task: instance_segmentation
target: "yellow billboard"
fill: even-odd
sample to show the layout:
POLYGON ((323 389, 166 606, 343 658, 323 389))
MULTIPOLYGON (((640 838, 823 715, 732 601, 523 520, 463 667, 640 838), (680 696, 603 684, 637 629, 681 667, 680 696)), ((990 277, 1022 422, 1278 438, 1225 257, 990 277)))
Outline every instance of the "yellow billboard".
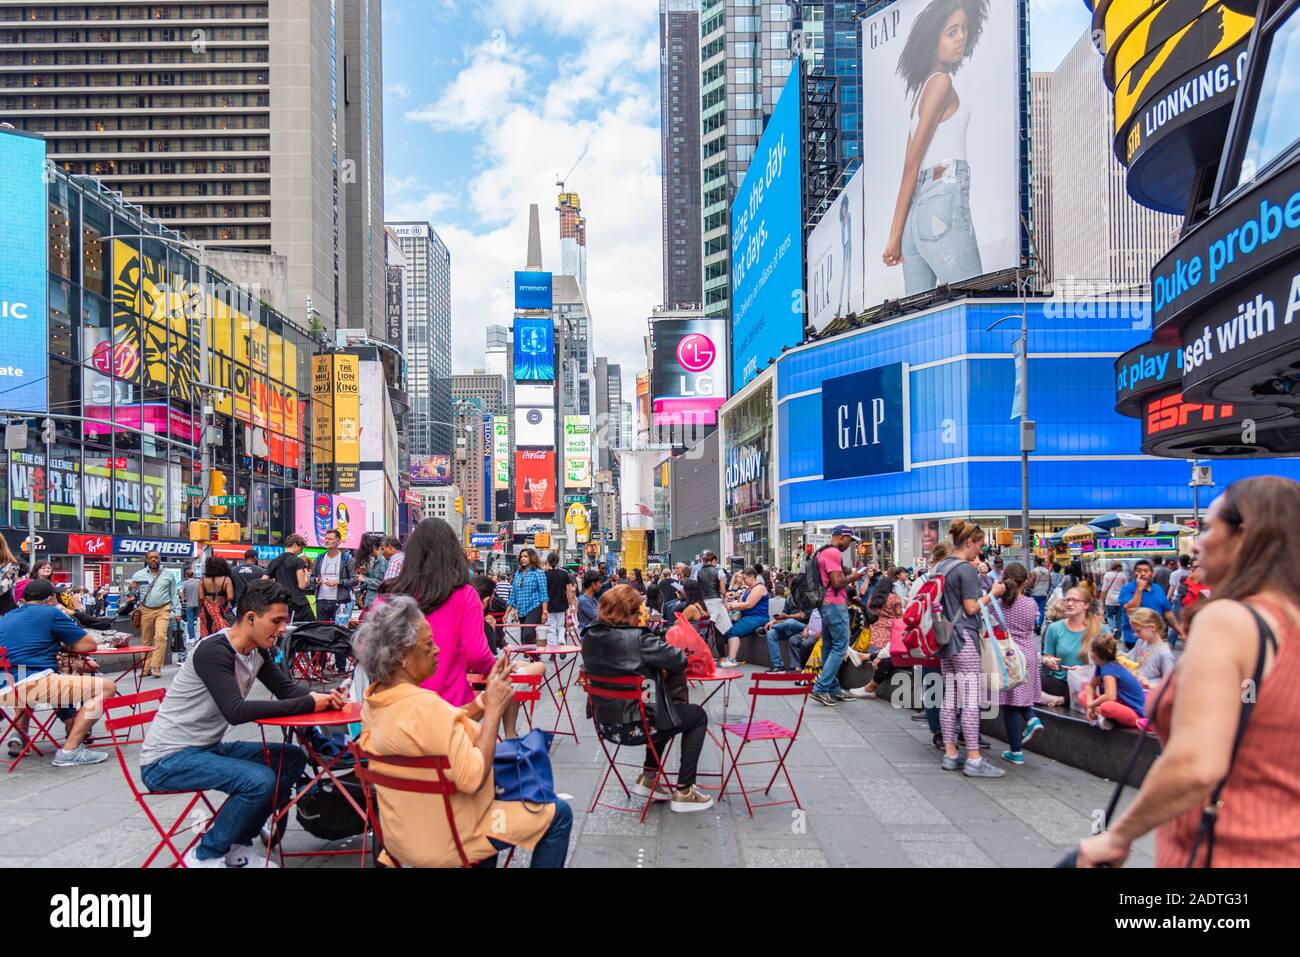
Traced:
POLYGON ((360 437, 359 358, 352 355, 324 355, 314 357, 312 362, 313 478, 313 484, 316 488, 338 493, 360 491, 360 437))
POLYGON ((313 356, 312 365, 312 486, 317 489, 332 490, 333 482, 333 458, 335 445, 333 403, 333 355, 313 356))

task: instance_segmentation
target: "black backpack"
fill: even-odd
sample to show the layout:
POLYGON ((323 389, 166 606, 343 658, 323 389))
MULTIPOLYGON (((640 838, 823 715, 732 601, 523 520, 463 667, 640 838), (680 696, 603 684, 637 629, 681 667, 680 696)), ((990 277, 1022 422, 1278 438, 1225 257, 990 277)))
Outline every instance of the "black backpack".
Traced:
POLYGON ((800 608, 809 612, 820 607, 825 599, 826 587, 823 583, 818 561, 821 554, 828 549, 834 549, 833 545, 827 544, 818 549, 805 567, 801 576, 792 583, 792 596, 800 608))

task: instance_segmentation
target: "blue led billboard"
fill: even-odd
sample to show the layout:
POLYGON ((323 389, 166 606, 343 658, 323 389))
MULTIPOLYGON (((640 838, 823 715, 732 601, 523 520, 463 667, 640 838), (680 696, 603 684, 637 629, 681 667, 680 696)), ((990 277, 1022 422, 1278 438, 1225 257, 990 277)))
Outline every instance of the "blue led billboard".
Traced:
POLYGON ((731 209, 731 281, 732 351, 735 391, 740 389, 781 354, 782 348, 802 342, 804 326, 803 289, 803 235, 801 153, 801 62, 796 61, 753 157, 731 209))
POLYGON ((540 318, 517 318, 514 323, 514 380, 520 382, 552 382, 555 378, 555 349, 554 326, 552 320, 540 318))
POLYGON ((5 213, 5 228, 0 231, 0 340, 5 343, 5 354, 0 366, 0 407, 15 411, 41 413, 48 412, 47 189, 45 178, 46 141, 10 131, 0 131, 0 207, 5 213))
POLYGON ((551 310, 553 306, 553 275, 548 272, 515 272, 515 310, 551 310))

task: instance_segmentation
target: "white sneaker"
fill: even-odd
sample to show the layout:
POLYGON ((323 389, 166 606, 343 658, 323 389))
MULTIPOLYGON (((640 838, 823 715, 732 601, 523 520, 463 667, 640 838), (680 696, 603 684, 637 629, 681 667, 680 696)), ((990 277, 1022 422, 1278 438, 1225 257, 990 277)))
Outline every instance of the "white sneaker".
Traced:
POLYGON ((736 668, 738 664, 737 660, 732 658, 724 658, 719 661, 719 667, 730 669, 736 668))
POLYGON ((701 791, 693 785, 688 791, 682 791, 674 792, 670 806, 670 811, 678 813, 689 813, 706 810, 712 807, 715 800, 701 791))
POLYGON ((200 859, 197 855, 197 845, 185 853, 182 862, 182 866, 186 868, 227 868, 227 863, 226 858, 220 857, 208 859, 200 859))
POLYGON ((877 694, 873 691, 868 693, 864 687, 862 688, 852 689, 848 691, 848 694, 855 699, 866 699, 875 698, 877 694))
POLYGON ((71 751, 60 749, 56 752, 52 763, 54 767, 69 767, 93 765, 101 763, 107 760, 110 755, 105 751, 91 751, 83 744, 71 751))
POLYGON ((229 868, 263 867, 278 868, 279 864, 268 856, 262 856, 250 845, 232 845, 225 858, 225 866, 229 868))
POLYGON ((1099 716, 1096 722, 1097 727, 1102 730, 1111 730, 1114 726, 1111 720, 1103 716, 1099 716))
POLYGON ((846 652, 846 656, 854 667, 861 667, 863 663, 863 656, 850 647, 846 652))
MULTIPOLYGON (((654 782, 656 775, 652 773, 648 775, 644 774, 640 775, 635 782, 628 785, 629 791, 633 794, 642 797, 651 797, 651 786, 654 782)), ((653 801, 668 801, 672 799, 672 794, 665 780, 661 778, 653 793, 653 801)))

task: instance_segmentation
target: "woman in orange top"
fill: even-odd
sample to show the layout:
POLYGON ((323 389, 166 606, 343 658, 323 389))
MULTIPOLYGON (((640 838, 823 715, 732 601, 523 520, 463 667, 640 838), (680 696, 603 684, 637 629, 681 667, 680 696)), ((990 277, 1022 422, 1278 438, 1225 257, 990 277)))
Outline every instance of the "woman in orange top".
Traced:
POLYGON ((1194 611, 1189 641, 1154 719, 1164 752, 1150 769, 1136 798, 1109 830, 1080 842, 1079 866, 1123 865, 1135 840, 1156 828, 1157 866, 1286 867, 1300 866, 1300 749, 1295 747, 1295 734, 1300 725, 1300 566, 1295 562, 1293 536, 1300 527, 1300 484, 1280 476, 1263 476, 1234 482, 1211 506, 1195 545, 1206 582, 1214 588, 1214 599, 1194 611), (1218 789, 1217 813, 1202 813, 1218 789), (1234 746, 1241 719, 1250 718, 1239 744, 1234 746))
MULTIPOLYGON (((443 755, 451 762, 446 775, 459 791, 450 798, 457 833, 469 860, 494 864, 497 851, 513 845, 532 850, 532 868, 564 867, 573 815, 565 801, 539 805, 494 800, 493 762, 497 727, 513 693, 508 660, 503 654, 488 676, 486 691, 463 709, 451 706, 436 693, 420 687, 436 669, 438 653, 428 621, 413 598, 393 594, 372 609, 356 638, 371 685, 366 689, 359 747, 373 755, 416 757, 443 755)), ((386 849, 406 867, 458 867, 462 865, 441 796, 388 790, 375 786, 386 849)), ((393 767, 374 760, 373 769, 395 777, 435 778, 435 772, 393 767)))

